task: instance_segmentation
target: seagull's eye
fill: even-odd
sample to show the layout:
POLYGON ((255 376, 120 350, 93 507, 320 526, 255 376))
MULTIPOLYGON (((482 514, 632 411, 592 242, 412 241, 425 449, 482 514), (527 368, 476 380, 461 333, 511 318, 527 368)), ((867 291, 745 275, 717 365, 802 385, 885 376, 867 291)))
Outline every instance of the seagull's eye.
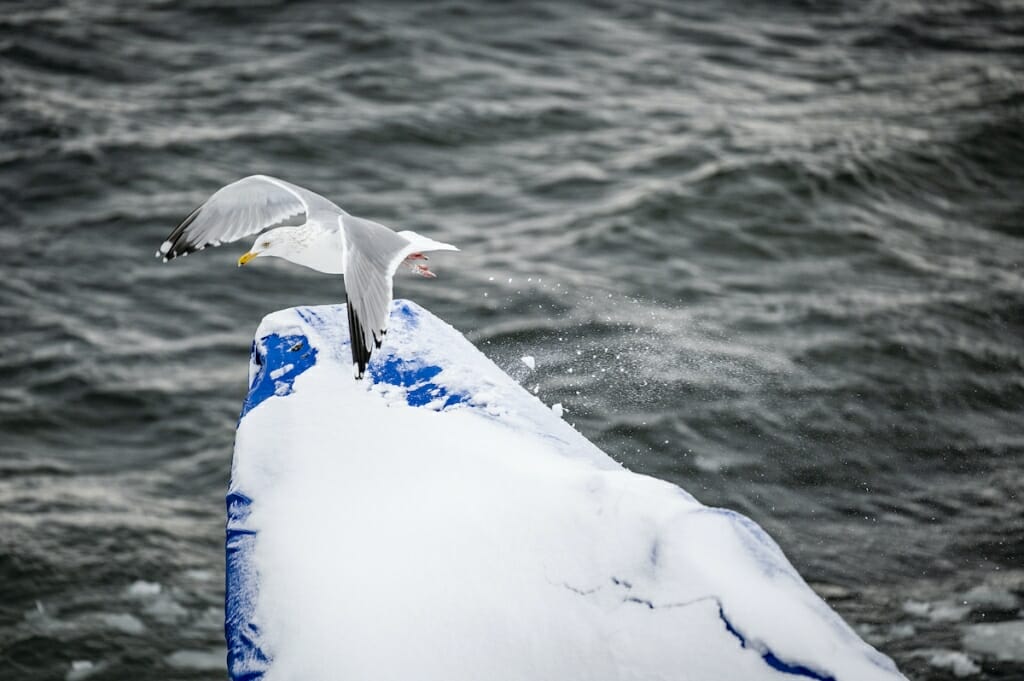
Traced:
POLYGON ((260 245, 264 248, 268 248, 270 245, 270 241, 265 241, 260 245))

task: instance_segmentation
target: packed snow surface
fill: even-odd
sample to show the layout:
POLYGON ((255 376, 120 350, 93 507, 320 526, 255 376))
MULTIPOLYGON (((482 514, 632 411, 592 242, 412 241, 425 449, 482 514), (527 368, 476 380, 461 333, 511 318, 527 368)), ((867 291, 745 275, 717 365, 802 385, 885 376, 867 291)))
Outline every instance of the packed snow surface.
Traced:
POLYGON ((411 302, 394 301, 387 338, 361 383, 352 377, 344 306, 287 309, 266 317, 256 333, 249 394, 238 427, 228 510, 227 631, 230 675, 237 680, 592 680, 742 681, 796 679, 868 681, 902 679, 890 660, 863 642, 802 580, 773 541, 752 521, 734 512, 704 506, 677 486, 625 470, 494 365, 454 329, 411 302))

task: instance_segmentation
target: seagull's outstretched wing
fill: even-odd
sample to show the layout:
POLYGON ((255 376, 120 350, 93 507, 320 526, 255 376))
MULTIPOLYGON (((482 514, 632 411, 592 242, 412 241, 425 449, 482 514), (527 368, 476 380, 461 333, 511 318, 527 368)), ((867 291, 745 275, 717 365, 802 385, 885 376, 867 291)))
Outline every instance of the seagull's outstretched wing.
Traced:
POLYGON ((411 232, 396 233, 384 226, 368 220, 345 215, 341 220, 346 246, 345 281, 353 362, 356 378, 362 378, 373 350, 380 347, 386 332, 390 305, 393 295, 393 277, 398 267, 409 255, 426 250, 459 250, 452 246, 431 240, 411 232), (406 236, 413 235, 415 239, 406 236))
POLYGON ((226 242, 232 241, 276 227, 303 224, 308 216, 311 203, 318 200, 330 204, 327 200, 312 192, 273 177, 262 175, 253 175, 224 186, 191 213, 165 240, 155 255, 165 261, 226 242))

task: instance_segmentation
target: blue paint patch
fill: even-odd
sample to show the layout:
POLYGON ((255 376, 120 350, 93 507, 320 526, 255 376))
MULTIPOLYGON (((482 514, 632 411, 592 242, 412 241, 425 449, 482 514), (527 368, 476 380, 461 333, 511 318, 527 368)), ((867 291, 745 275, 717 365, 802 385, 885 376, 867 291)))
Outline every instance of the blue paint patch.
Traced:
MULTIPOLYGON (((836 681, 835 677, 823 674, 802 665, 789 663, 782 660, 770 650, 766 650, 761 657, 768 666, 783 673, 801 676, 818 681, 836 681)), ((728 632, 740 641, 741 648, 747 648, 747 641, 743 635, 731 622, 726 616, 720 603, 718 613, 728 632)))
POLYGON ((432 380, 443 370, 440 366, 421 363, 414 360, 410 361, 389 353, 381 357, 372 359, 368 371, 374 382, 402 387, 406 389, 406 400, 409 405, 415 407, 425 406, 439 399, 445 399, 440 410, 471 401, 468 395, 450 391, 444 386, 438 384, 432 380))
POLYGON ((401 299, 396 301, 391 313, 400 315, 407 323, 410 328, 416 328, 419 324, 418 313, 412 306, 408 300, 401 299))
POLYGON ((225 628, 225 637, 227 644, 227 664, 230 677, 233 681, 258 681, 269 670, 270 662, 268 657, 260 647, 260 630, 253 622, 257 595, 257 578, 251 560, 257 533, 247 526, 252 500, 238 491, 227 494, 225 628))
POLYGON ((461 394, 450 394, 448 398, 442 407, 442 410, 460 403, 468 403, 469 401, 468 396, 461 394))
POLYGON ((296 314, 306 323, 315 328, 319 328, 324 325, 325 321, 318 313, 311 308, 307 307, 300 307, 295 309, 296 314))
POLYGON ((299 334, 281 336, 275 333, 261 338, 258 346, 254 343, 251 359, 258 368, 243 406, 239 421, 245 417, 247 413, 271 397, 287 395, 293 393, 293 385, 296 378, 316 363, 318 353, 317 349, 311 346, 306 336, 299 334))

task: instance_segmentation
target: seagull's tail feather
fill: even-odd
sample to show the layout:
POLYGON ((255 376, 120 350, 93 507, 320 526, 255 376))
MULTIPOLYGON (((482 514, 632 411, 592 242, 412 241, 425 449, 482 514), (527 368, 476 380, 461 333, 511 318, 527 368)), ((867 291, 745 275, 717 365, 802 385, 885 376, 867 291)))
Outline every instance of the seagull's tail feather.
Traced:
POLYGON ((430 251, 459 251, 459 249, 453 245, 431 239, 409 230, 405 230, 396 233, 400 236, 406 239, 414 248, 415 252, 430 251))
POLYGON ((346 246, 345 281, 354 370, 356 377, 361 378, 364 374, 372 352, 381 346, 387 327, 393 292, 393 277, 397 268, 409 256, 424 250, 451 250, 455 247, 408 232, 398 234, 383 225, 351 216, 343 216, 341 220, 346 246))

